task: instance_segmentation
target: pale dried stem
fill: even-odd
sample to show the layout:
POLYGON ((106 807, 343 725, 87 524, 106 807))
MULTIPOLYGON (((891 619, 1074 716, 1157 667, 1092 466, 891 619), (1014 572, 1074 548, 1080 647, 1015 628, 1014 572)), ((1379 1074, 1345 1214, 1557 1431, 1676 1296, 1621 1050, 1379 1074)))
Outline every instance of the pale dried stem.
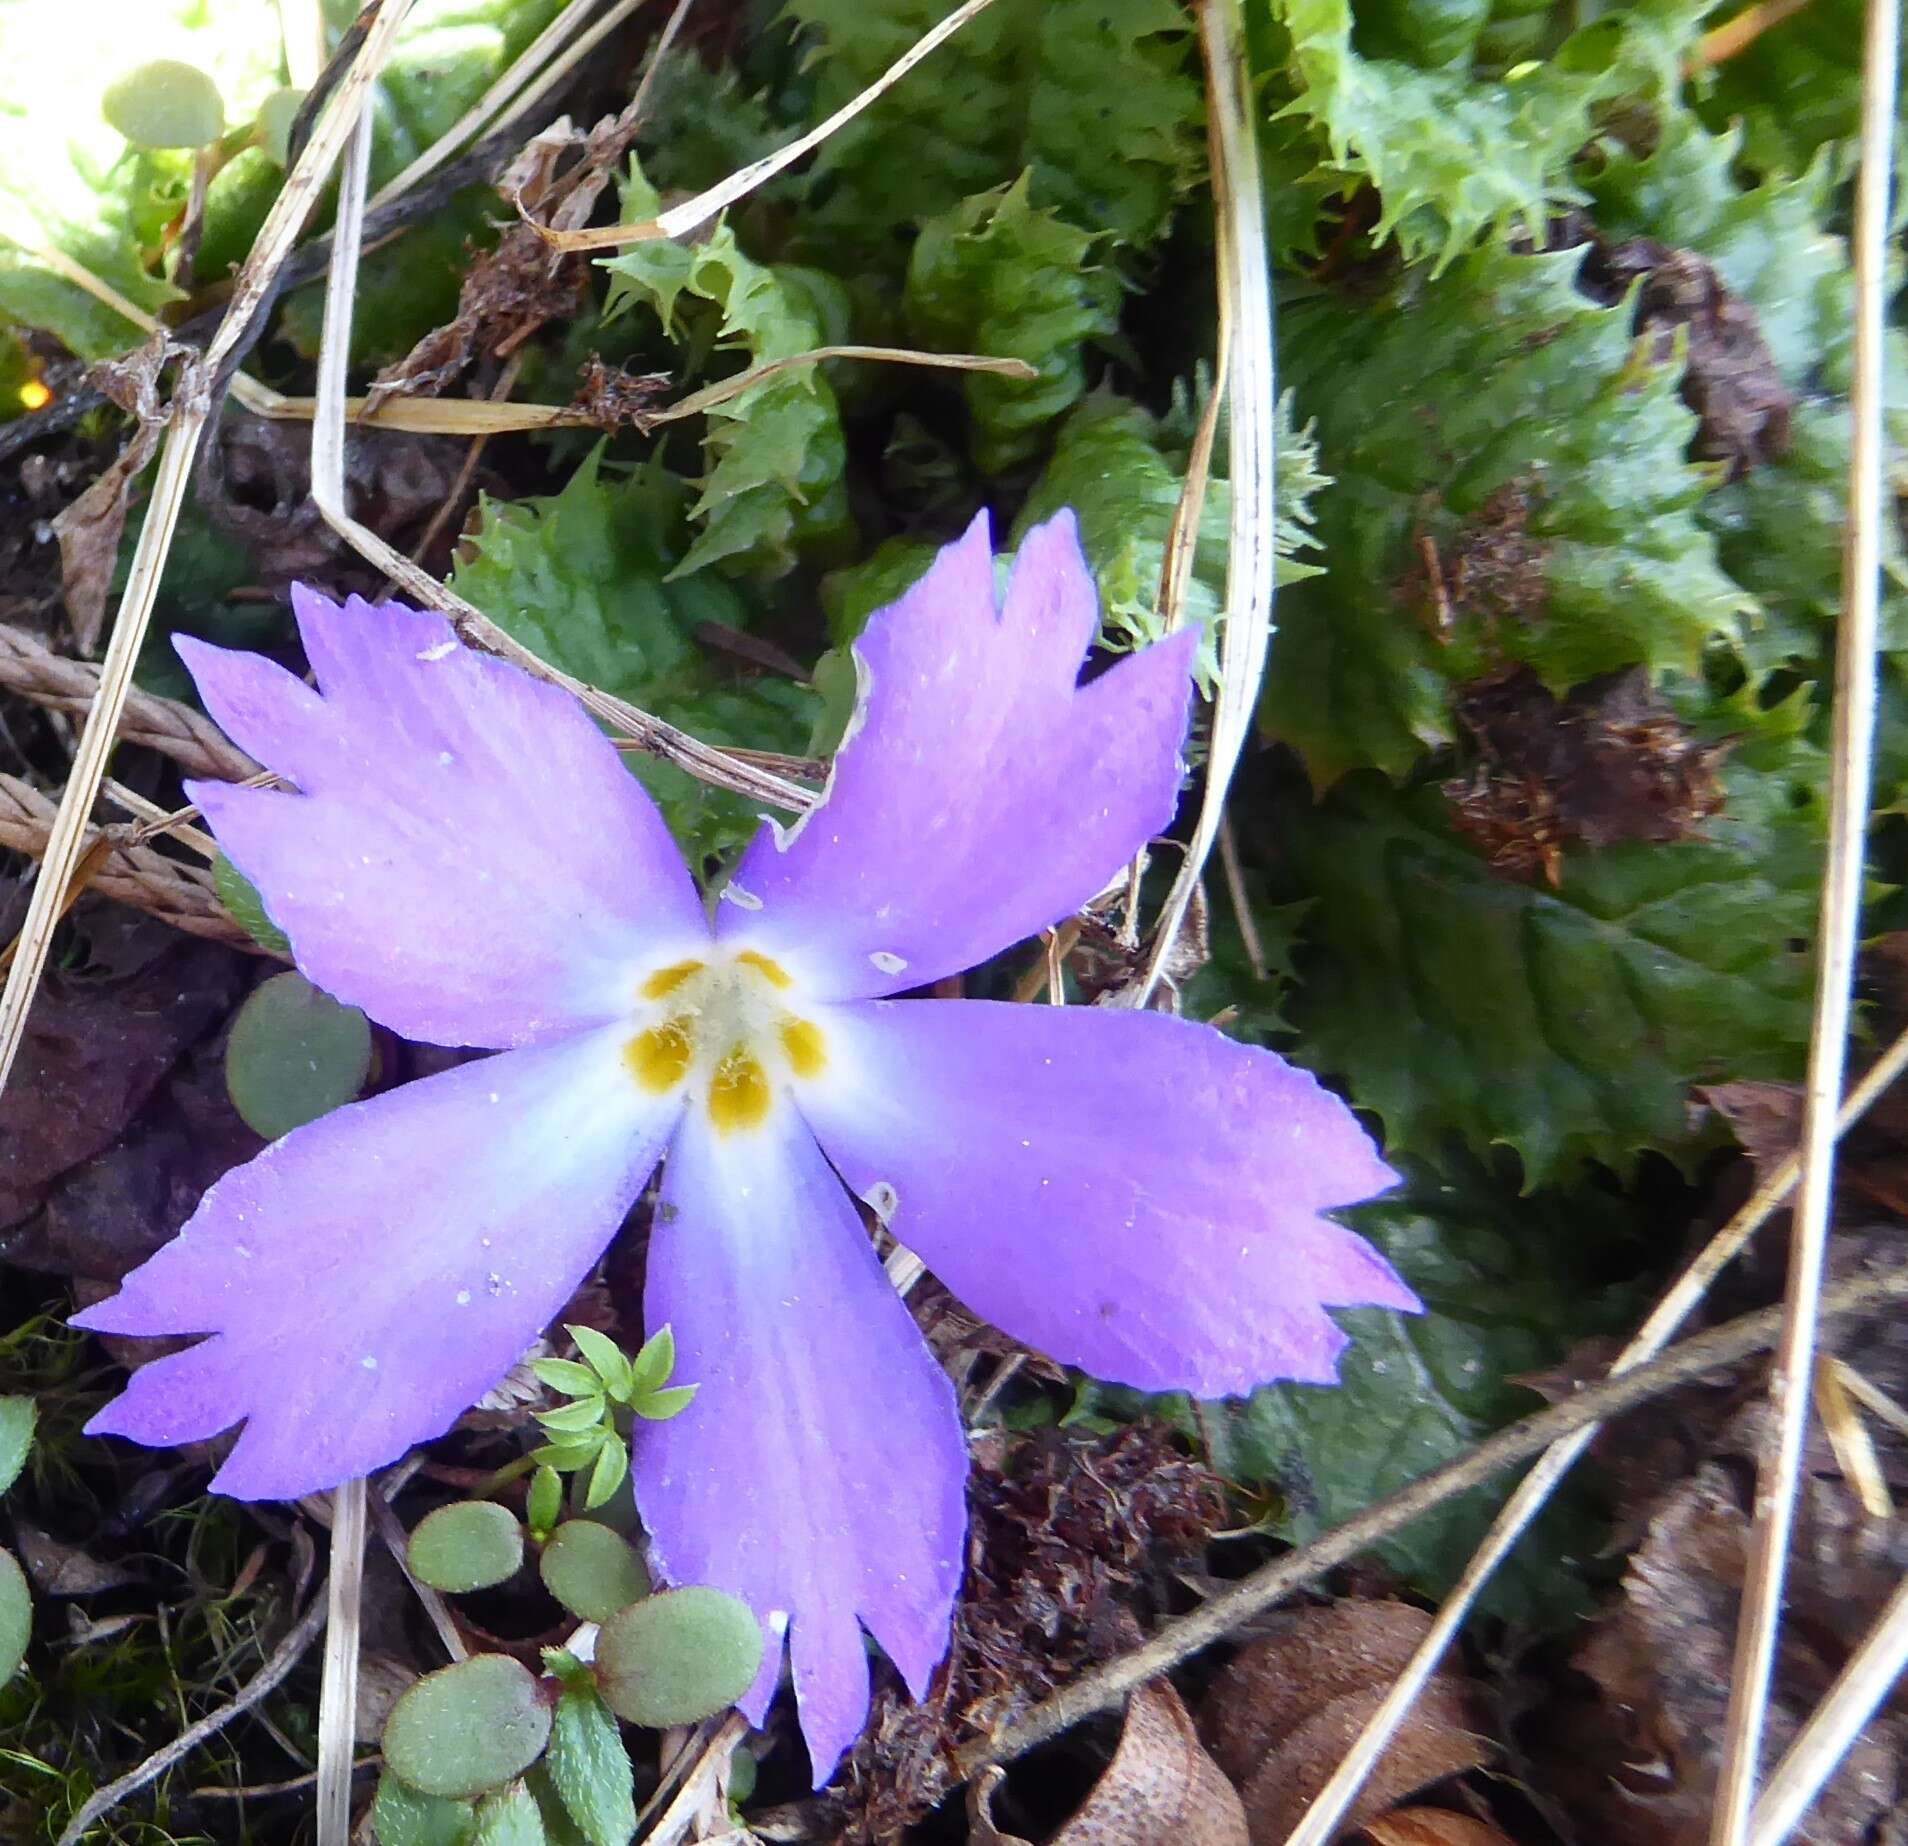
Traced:
POLYGON ((814 150, 895 85, 938 46, 992 4, 994 0, 969 0, 940 21, 863 91, 819 125, 781 149, 731 174, 723 181, 653 219, 632 225, 570 231, 539 230, 553 249, 566 251, 607 249, 686 235, 814 150))
POLYGON ((1801 1182, 1792 1227, 1783 1335, 1770 1385, 1775 1431, 1759 1467, 1754 1524, 1738 1626, 1717 1804, 1709 1835, 1714 1846, 1747 1846, 1810 1401, 1817 1318, 1832 1204, 1836 1133, 1858 952, 1877 692, 1876 674, 1885 468, 1883 417, 1884 319, 1899 23, 1899 0, 1867 0, 1859 165, 1853 225, 1854 348, 1842 609, 1837 645, 1827 859, 1817 937, 1818 966, 1804 1103, 1801 1182))
MULTIPOLYGON (((1435 1507, 1589 1428, 1725 1366, 1733 1365, 1773 1347, 1781 1333, 1781 1309, 1773 1308, 1736 1319, 1678 1344, 1653 1361, 1589 1387, 1492 1435, 1466 1452, 1368 1506, 1352 1519, 1218 1591, 1203 1607, 1166 1625, 1140 1647, 1092 1670, 1032 1708, 998 1734, 975 1739, 955 1755, 954 1772, 966 1779, 990 1764, 1012 1761, 1097 1713, 1117 1706, 1133 1689, 1226 1637, 1251 1618, 1357 1556, 1435 1507)), ((1908 1265, 1837 1283, 1823 1292, 1822 1312, 1828 1318, 1890 1310, 1908 1299, 1908 1265)))
POLYGON ((361 1476, 339 1486, 332 1493, 331 1562, 328 1591, 328 1614, 318 1717, 316 1818, 317 1846, 347 1846, 350 1833, 350 1804, 356 1722, 361 1605, 366 1529, 366 1482, 361 1476))
MULTIPOLYGON (((237 781, 256 773, 258 766, 227 739, 209 719, 187 704, 132 688, 126 693, 117 741, 145 745, 177 761, 187 775, 237 781)), ((83 716, 91 707, 99 686, 102 669, 96 664, 64 657, 21 628, 0 625, 0 686, 50 709, 83 716)))
POLYGON ((1219 686, 1213 709, 1205 783, 1193 834, 1156 926, 1145 974, 1134 990, 1133 1005, 1144 1006, 1158 984, 1215 843, 1229 786, 1249 732, 1271 631, 1276 564, 1276 477, 1273 326, 1262 178, 1252 117, 1239 0, 1210 0, 1198 10, 1206 66, 1223 349, 1230 352, 1231 399, 1229 425, 1231 520, 1219 686))
MULTIPOLYGON (((1285 1846, 1316 1846, 1335 1837, 1336 1828, 1472 1610, 1483 1589, 1598 1432, 1593 1423, 1549 1449, 1510 1495, 1407 1665, 1397 1678, 1285 1846)), ((1611 1366, 1611 1377, 1624 1375, 1661 1352, 1753 1235, 1792 1194, 1800 1172, 1800 1156, 1791 1153, 1760 1179, 1748 1200, 1682 1272, 1611 1366)), ((1852 1091, 1836 1127, 1845 1134, 1908 1068, 1908 1031, 1898 1036, 1852 1091)))
MULTIPOLYGON (((60 916, 86 889, 143 911, 187 933, 263 954, 222 904, 209 877, 145 847, 112 839, 108 851, 93 866, 83 866, 77 886, 69 882, 60 916)), ((0 847, 43 861, 58 813, 57 804, 24 781, 0 774, 0 847)), ((90 829, 81 841, 83 849, 101 837, 90 829)))
POLYGON ((651 1822, 648 1810, 639 1819, 635 1837, 641 1846, 675 1846, 686 1836, 709 1790, 711 1784, 750 1727, 740 1713, 732 1711, 713 1727, 699 1746, 692 1742, 669 1767, 662 1786, 666 1790, 680 1773, 681 1779, 672 1797, 651 1822))
POLYGON ((211 866, 219 851, 212 837, 190 823, 195 810, 168 810, 108 776, 102 781, 101 795, 135 817, 141 824, 133 830, 128 844, 141 847, 152 839, 163 835, 184 846, 211 866))
POLYGON ((308 145, 286 178, 239 274, 224 318, 203 356, 187 363, 175 392, 151 495, 100 675, 99 693, 83 727, 67 788, 48 840, 0 1000, 0 1089, 4 1089, 24 1038, 27 1018, 85 841, 87 825, 128 695, 202 433, 212 411, 210 389, 245 335, 287 256, 343 142, 365 105, 371 85, 411 0, 385 0, 354 61, 321 116, 308 145))
POLYGON ((1902 1580, 1831 1688, 1785 1753, 1755 1806, 1751 1821, 1750 1846, 1779 1846, 1788 1839, 1875 1712, 1908 1667, 1908 1578, 1902 1580))
POLYGON ((1737 56, 1764 33, 1804 10, 1812 0, 1761 0, 1733 18, 1705 33, 1684 63, 1684 76, 1693 77, 1707 69, 1737 56))

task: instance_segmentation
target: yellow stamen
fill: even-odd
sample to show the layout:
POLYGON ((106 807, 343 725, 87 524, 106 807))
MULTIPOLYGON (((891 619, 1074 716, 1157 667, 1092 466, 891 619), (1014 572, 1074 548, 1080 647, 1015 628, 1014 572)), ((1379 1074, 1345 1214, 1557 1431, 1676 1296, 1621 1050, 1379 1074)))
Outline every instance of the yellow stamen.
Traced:
POLYGON ((716 1067, 711 1080, 708 1101, 710 1119, 719 1132, 756 1127, 766 1118, 772 1102, 770 1088, 762 1067, 744 1045, 738 1044, 725 1054, 716 1067))
POLYGON ((691 1032, 692 1021, 687 1015, 680 1015, 644 1031, 630 1040, 624 1051, 624 1061, 639 1085, 654 1094, 663 1094, 680 1083, 688 1072, 694 1055, 694 1043, 691 1032))
POLYGON ((779 1028, 780 1039, 791 1068, 798 1078, 811 1078, 819 1075, 826 1065, 825 1042, 820 1029, 810 1021, 791 1016, 784 1019, 779 1028))
POLYGON ((660 999, 680 986, 691 977, 702 970, 705 964, 696 959, 686 959, 660 969, 645 979, 639 991, 644 999, 660 999))
POLYGON ((778 989, 788 989, 792 984, 791 978, 780 965, 768 957, 754 950, 742 950, 733 959, 753 968, 778 989))

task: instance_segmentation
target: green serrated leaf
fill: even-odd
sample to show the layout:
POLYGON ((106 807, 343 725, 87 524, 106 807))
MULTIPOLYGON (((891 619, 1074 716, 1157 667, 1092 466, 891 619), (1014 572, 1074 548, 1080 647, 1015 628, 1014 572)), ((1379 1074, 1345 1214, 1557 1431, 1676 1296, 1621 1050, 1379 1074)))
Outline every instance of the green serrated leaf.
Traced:
POLYGON ((1282 316, 1285 373, 1302 412, 1316 415, 1320 466, 1335 483, 1316 502, 1326 573, 1282 595, 1260 715, 1271 733, 1299 749, 1319 786, 1365 764, 1403 776, 1426 747, 1451 740, 1453 688, 1523 662, 1556 692, 1629 664, 1693 674, 1710 639, 1733 636, 1753 600, 1721 570, 1697 507, 1711 481, 1685 458, 1695 420, 1678 396, 1678 367, 1649 363, 1630 331, 1628 307, 1599 308, 1574 289, 1580 251, 1527 257, 1496 249, 1474 253, 1432 281, 1363 311, 1321 297, 1294 304, 1282 316))
MULTIPOLYGON (((774 579, 792 569, 800 551, 851 543, 853 530, 843 479, 846 449, 833 389, 819 366, 803 365, 779 371, 707 413, 704 446, 707 469, 690 519, 702 528, 671 576, 682 579, 719 560, 727 571, 774 579)), ((758 263, 743 254, 730 227, 724 222, 694 247, 657 240, 601 261, 613 280, 606 316, 638 303, 650 307, 673 338, 684 297, 713 304, 718 315, 712 341, 719 350, 740 352, 749 366, 794 357, 828 343, 815 307, 815 288, 838 286, 816 275, 758 263)), ((625 218, 649 218, 657 208, 656 193, 634 168, 624 190, 625 218)))
POLYGON ((21 1473, 31 1447, 37 1416, 36 1404, 31 1397, 17 1394, 0 1396, 0 1494, 4 1494, 21 1473))
POLYGON ((649 1394, 662 1386, 673 1371, 676 1360, 676 1351, 672 1325, 666 1324, 646 1339, 636 1355, 631 1371, 626 1401, 649 1394))
POLYGON ((574 1441, 544 1444, 531 1451, 531 1459, 539 1465, 562 1471, 573 1471, 594 1465, 605 1440, 613 1440, 612 1432, 600 1427, 594 1434, 594 1439, 582 1442, 574 1441))
MULTIPOLYGON (((1306 124, 1317 140, 1289 162, 1315 201, 1362 178, 1378 193, 1377 242, 1396 237, 1408 262, 1427 258, 1440 270, 1486 235, 1520 234, 1541 245, 1551 209, 1579 198, 1571 168, 1594 131, 1597 110, 1619 96, 1646 103, 1675 90, 1680 59, 1706 7, 1698 0, 1653 0, 1590 20, 1541 61, 1519 60, 1506 68, 1470 58, 1489 16, 1485 8, 1360 7, 1355 23, 1351 0, 1274 0, 1272 14, 1287 35, 1275 53, 1281 61, 1284 124, 1306 124), (1435 15, 1430 34, 1418 28, 1435 15)), ((1304 243, 1307 231, 1283 224, 1279 233, 1287 242, 1304 243)))
POLYGON ((664 1421, 679 1415, 694 1398, 699 1386, 691 1384, 659 1389, 633 1401, 632 1410, 636 1416, 649 1421, 664 1421))
POLYGON ((476 1811, 469 1801, 422 1794, 406 1786, 395 1774, 387 1772, 380 1777, 371 1815, 379 1846, 469 1846, 476 1829, 476 1811))
POLYGON ((1025 175, 1010 186, 975 195, 925 223, 913 248, 903 295, 903 313, 911 339, 931 350, 967 351, 1023 360, 1036 368, 1037 378, 1022 382, 982 373, 968 375, 963 387, 971 421, 971 449, 983 473, 1002 474, 1038 453, 1046 427, 1084 396, 1087 342, 1109 338, 1117 326, 1120 286, 1114 274, 1087 262, 1096 238, 1029 202, 1029 179, 1025 175))
MULTIPOLYGON (((1423 1316, 1360 1309, 1335 1315, 1351 1338, 1335 1390, 1286 1384, 1202 1408, 1200 1421, 1219 1471, 1247 1486, 1274 1489, 1281 1497, 1280 1535, 1299 1544, 1340 1523, 1384 1495, 1464 1452, 1493 1430, 1539 1407, 1535 1394, 1509 1380, 1559 1363, 1573 1343, 1624 1325, 1629 1303, 1595 1268, 1634 1231, 1616 1202, 1597 1192, 1520 1199, 1468 1164, 1447 1176, 1415 1169, 1403 1194, 1346 1215, 1394 1263, 1426 1304, 1423 1316)), ((1566 1494, 1521 1543, 1486 1592, 1489 1612, 1532 1627, 1554 1627, 1580 1613, 1586 1602, 1584 1570, 1604 1543, 1587 1498, 1566 1494)), ((1497 1484, 1440 1504, 1375 1549, 1412 1589, 1434 1598, 1449 1591, 1509 1489, 1497 1484)))
MULTIPOLYGON (((1046 0, 1040 6, 995 8, 972 21, 936 52, 931 85, 893 92, 831 138, 816 156, 806 234, 852 266, 882 260, 892 248, 892 231, 953 208, 960 200, 1031 171, 1033 200, 1142 253, 1163 238, 1178 200, 1192 188, 1202 172, 1201 101, 1189 17, 1171 0, 1046 0)), ((944 15, 939 0, 793 0, 786 11, 814 34, 817 67, 810 119, 819 121, 859 92, 944 15)))
POLYGON ((1507 882, 1453 832, 1445 796, 1431 787, 1400 795, 1369 774, 1350 779, 1323 804, 1293 799, 1274 825, 1299 891, 1312 898, 1301 984, 1289 1004, 1302 1059, 1347 1081, 1354 1102, 1384 1119, 1387 1149, 1433 1157, 1449 1133, 1482 1154, 1499 1143, 1517 1151, 1532 1187, 1549 1183, 1587 1158, 1627 1171, 1645 1148, 1686 1159, 1703 1144, 1686 1107, 1694 1083, 1796 1075, 1806 1035, 1825 773, 1821 752, 1786 725, 1806 716, 1805 701, 1771 715, 1735 705, 1714 711, 1700 730, 1739 740, 1720 772, 1726 805, 1691 839, 1660 844, 1637 840, 1563 853, 1557 889, 1507 882))
POLYGON ((597 1330, 586 1326, 566 1325, 566 1329, 602 1384, 605 1394, 614 1401, 625 1401, 631 1393, 634 1369, 629 1358, 614 1341, 597 1330))
POLYGON ((549 1781, 580 1831, 595 1846, 626 1846, 636 1827, 632 1770, 615 1718, 591 1684, 566 1688, 559 1697, 546 1762, 549 1781))
POLYGON ((613 1497, 627 1476, 629 1469, 629 1452, 626 1444, 619 1437, 609 1436, 601 1446, 591 1471, 584 1499, 584 1510, 590 1511, 600 1508, 613 1497))
POLYGON ((574 1396, 597 1396, 602 1392, 603 1382, 598 1373, 586 1364, 557 1358, 540 1358, 532 1361, 531 1370, 540 1381, 553 1389, 574 1396))

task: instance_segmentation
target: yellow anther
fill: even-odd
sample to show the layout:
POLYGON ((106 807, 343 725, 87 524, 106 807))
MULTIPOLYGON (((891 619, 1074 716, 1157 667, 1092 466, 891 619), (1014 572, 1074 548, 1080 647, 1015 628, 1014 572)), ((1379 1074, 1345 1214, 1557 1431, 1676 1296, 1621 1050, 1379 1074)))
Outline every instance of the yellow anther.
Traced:
POLYGON ((694 959, 686 959, 657 970, 643 982, 640 991, 641 997, 652 1000, 664 997, 704 968, 704 963, 694 959))
POLYGON ((725 1054, 716 1067, 711 1079, 708 1100, 709 1117, 719 1132, 756 1127, 768 1116, 772 1098, 767 1078, 759 1062, 744 1045, 738 1044, 725 1054))
POLYGON ((663 1094, 683 1081, 694 1057, 693 1021, 684 1014, 647 1029, 630 1040, 624 1051, 624 1061, 638 1084, 653 1094, 663 1094))
POLYGON ((779 1028, 779 1037, 790 1066, 797 1077, 810 1078, 819 1075, 826 1065, 825 1041, 819 1028, 810 1021, 791 1016, 784 1019, 779 1028))
POLYGON ((754 950, 743 950, 734 957, 736 961, 752 968, 778 989, 788 989, 792 984, 791 977, 780 965, 770 958, 754 950))

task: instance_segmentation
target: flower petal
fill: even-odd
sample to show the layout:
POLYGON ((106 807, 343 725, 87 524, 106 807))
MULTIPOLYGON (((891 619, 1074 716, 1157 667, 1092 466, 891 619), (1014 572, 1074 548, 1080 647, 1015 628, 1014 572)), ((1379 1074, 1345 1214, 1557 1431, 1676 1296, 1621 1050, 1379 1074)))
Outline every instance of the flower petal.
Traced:
POLYGON ((997 608, 987 521, 983 514, 898 602, 875 615, 855 647, 864 693, 822 804, 790 830, 764 826, 727 887, 718 933, 762 948, 824 997, 859 998, 900 991, 970 967, 1081 907, 1172 817, 1177 802, 1195 636, 1188 630, 1124 660, 1083 688, 1076 681, 1096 628, 1098 599, 1069 512, 1029 532, 1018 552, 1003 608, 997 608))
POLYGON ((803 1087, 799 1102, 829 1158, 864 1198, 892 1186, 892 1228, 973 1311, 1056 1358, 1107 1379, 1149 1390, 1185 1389, 1204 1396, 1240 1393, 1277 1378, 1333 1383, 1344 1337, 1323 1309, 1370 1304, 1416 1312, 1419 1302, 1368 1242, 1317 1214, 1368 1198, 1397 1182, 1348 1108, 1301 1070, 1206 1027, 1156 1013, 918 999, 829 1009, 824 1026, 836 1054, 822 1078, 803 1087))
POLYGON ((659 1575, 674 1583, 708 1583, 749 1601, 767 1625, 771 1656, 744 1709, 758 1723, 780 1672, 780 1633, 786 1627, 802 1724, 819 1788, 864 1725, 870 1694, 859 1617, 920 1697, 945 1648, 963 1558, 965 1445, 952 1388, 884 1274, 854 1207, 798 1117, 784 1106, 757 1130, 720 1135, 692 1108, 669 1154, 649 1256, 645 1318, 674 1326, 678 1379, 700 1387, 680 1417, 641 1430, 634 1455, 636 1494, 659 1575))
POLYGON ((299 967, 317 984, 406 1036, 434 1043, 502 1046, 538 1042, 627 1011, 638 966, 678 959, 709 934, 694 887, 653 803, 570 695, 458 643, 442 617, 353 598, 343 609, 298 586, 292 593, 302 636, 323 696, 267 660, 182 638, 176 643, 210 711, 236 742, 303 792, 247 790, 216 782, 188 784, 225 852, 259 889, 270 917, 291 939, 299 967))
POLYGON ((368 1472, 445 1429, 507 1371, 576 1289, 625 1216, 673 1127, 674 1105, 645 1104, 621 1067, 620 1034, 603 1032, 470 1063, 319 1118, 219 1180, 175 1240, 125 1278, 120 1293, 74 1317, 74 1325, 128 1335, 212 1334, 211 1339, 145 1366, 87 1428, 159 1446, 208 1437, 245 1418, 245 1428, 212 1485, 238 1498, 292 1498, 368 1472))

